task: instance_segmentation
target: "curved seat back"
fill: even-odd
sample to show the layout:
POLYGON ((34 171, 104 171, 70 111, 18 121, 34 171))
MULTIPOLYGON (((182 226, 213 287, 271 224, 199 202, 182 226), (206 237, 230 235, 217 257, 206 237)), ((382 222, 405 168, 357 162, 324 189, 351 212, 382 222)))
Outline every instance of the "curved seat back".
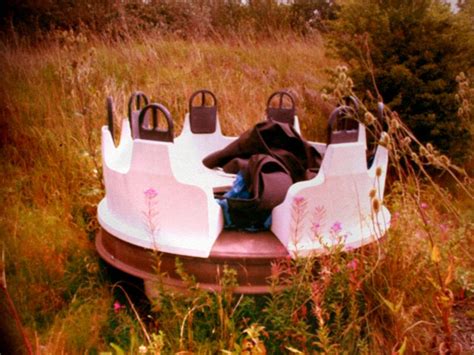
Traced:
POLYGON ((178 156, 186 159, 186 164, 195 168, 199 169, 203 168, 201 160, 209 154, 224 147, 236 138, 228 137, 222 135, 219 119, 217 112, 217 101, 216 97, 211 91, 203 89, 195 92, 191 96, 189 102, 189 111, 185 116, 181 133, 176 137, 173 152, 178 156), (195 105, 200 98, 200 104, 195 105))
MULTIPOLYGON (((140 112, 143 108, 149 104, 149 100, 147 96, 141 91, 134 91, 130 97, 128 103, 128 117, 131 131, 133 139, 138 138, 138 133, 139 129, 138 128, 139 124, 138 123, 138 119, 140 112)), ((148 125, 148 121, 146 121, 145 125, 148 125)))
POLYGON ((190 128, 192 133, 197 134, 210 134, 216 132, 217 124, 217 101, 216 97, 212 92, 208 90, 203 89, 195 92, 191 95, 189 102, 189 112, 190 128), (194 106, 193 102, 198 95, 201 95, 201 106, 194 106), (212 101, 212 105, 206 105, 206 97, 211 97, 212 101))
POLYGON ((107 120, 108 129, 109 129, 113 142, 115 138, 114 129, 114 107, 113 100, 112 96, 108 96, 106 100, 107 120))
POLYGON ((172 120, 171 115, 167 109, 162 104, 152 103, 143 108, 140 112, 138 119, 138 138, 142 139, 158 141, 169 142, 173 142, 174 138, 174 129, 172 120), (167 128, 168 129, 164 130, 159 127, 159 116, 163 116, 167 124, 167 128), (151 117, 147 116, 149 111, 151 111, 151 117), (148 125, 146 125, 146 120, 148 120, 148 125))
POLYGON ((268 120, 272 120, 283 123, 287 123, 293 125, 295 124, 295 103, 294 99, 290 93, 286 91, 282 90, 272 93, 267 101, 266 114, 268 120), (274 99, 278 99, 278 106, 271 106, 274 99), (285 101, 290 103, 289 107, 284 107, 285 101))
POLYGON ((353 142, 357 142, 359 138, 359 122, 354 118, 356 114, 355 109, 349 106, 339 106, 332 112, 329 118, 328 123, 328 144, 348 143, 353 142))

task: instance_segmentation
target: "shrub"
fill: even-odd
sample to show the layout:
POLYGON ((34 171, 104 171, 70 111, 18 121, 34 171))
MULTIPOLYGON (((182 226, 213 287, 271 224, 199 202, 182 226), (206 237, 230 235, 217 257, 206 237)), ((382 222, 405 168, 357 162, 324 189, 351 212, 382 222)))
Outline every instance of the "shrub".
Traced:
POLYGON ((236 37, 272 36, 276 33, 293 33, 306 34, 313 28, 321 28, 321 20, 334 17, 336 7, 334 0, 296 0, 289 4, 282 4, 275 0, 253 0, 246 3, 239 0, 209 0, 191 1, 169 0, 153 0, 147 1, 129 0, 121 1, 105 0, 97 2, 83 0, 77 1, 56 0, 52 1, 29 1, 20 2, 6 2, 0 12, 0 31, 15 35, 19 33, 33 39, 41 39, 41 34, 54 29, 80 31, 88 31, 93 34, 120 39, 141 35, 154 30, 164 33, 172 33, 184 37, 200 38, 212 36, 217 37, 225 36, 236 37))
POLYGON ((305 34, 309 28, 315 28, 320 30, 324 30, 323 20, 328 19, 334 19, 338 8, 337 3, 333 0, 294 0, 291 5, 290 12, 290 22, 293 29, 301 33, 305 34))
POLYGON ((461 71, 465 71, 472 67, 474 59, 474 47, 469 40, 469 31, 458 19, 458 15, 451 13, 448 6, 437 0, 431 1, 396 1, 382 2, 374 0, 363 2, 349 0, 342 3, 338 19, 332 22, 333 41, 339 54, 351 65, 351 75, 357 85, 356 89, 362 97, 367 97, 363 90, 376 84, 375 93, 384 98, 387 104, 397 111, 419 139, 425 143, 431 142, 458 162, 466 158, 465 143, 470 140, 470 133, 460 123, 457 117, 457 104, 455 95, 457 90, 456 77, 461 71))

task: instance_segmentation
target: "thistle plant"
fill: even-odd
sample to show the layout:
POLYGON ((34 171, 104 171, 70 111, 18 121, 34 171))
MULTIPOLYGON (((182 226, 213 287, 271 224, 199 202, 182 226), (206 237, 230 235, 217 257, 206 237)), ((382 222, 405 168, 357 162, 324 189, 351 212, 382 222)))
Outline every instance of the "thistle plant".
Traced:
MULTIPOLYGON (((428 205, 422 200, 428 185, 438 198, 437 204, 453 217, 460 223, 462 219, 461 214, 448 191, 442 189, 433 176, 433 172, 438 172, 451 177, 456 189, 472 200, 474 193, 472 179, 463 168, 456 165, 445 155, 440 153, 431 143, 423 144, 415 137, 397 113, 385 106, 376 119, 369 109, 374 103, 365 103, 359 102, 359 110, 354 118, 365 124, 370 139, 377 141, 379 145, 388 149, 390 158, 390 175, 396 176, 397 181, 394 185, 401 194, 402 205, 408 205, 419 206, 414 210, 409 212, 415 214, 419 223, 419 227, 427 237, 429 252, 429 266, 431 272, 430 278, 439 315, 440 326, 443 337, 439 342, 440 351, 454 351, 457 347, 452 336, 451 316, 454 300, 452 291, 450 287, 453 277, 453 269, 452 262, 444 259, 439 231, 434 231, 432 227, 433 220, 428 217, 428 205)), ((345 104, 345 96, 356 97, 351 87, 346 84, 348 80, 344 70, 339 69, 336 73, 336 85, 334 91, 327 97, 345 104)), ((458 80, 461 87, 459 98, 461 105, 460 111, 463 116, 469 112, 469 101, 465 98, 469 96, 465 76, 459 75, 458 80)), ((383 202, 374 189, 368 193, 371 200, 372 217, 377 218, 383 202)), ((407 339, 402 337, 397 342, 398 346, 407 346, 407 339)), ((376 168, 376 178, 380 177, 382 171, 376 168)), ((392 233, 389 229, 387 235, 389 239, 392 233)), ((398 315, 400 308, 394 309, 398 315)), ((378 260, 374 267, 379 267, 378 260)), ((386 304, 392 304, 385 299, 386 304)), ((376 271, 372 269, 371 274, 376 271)))

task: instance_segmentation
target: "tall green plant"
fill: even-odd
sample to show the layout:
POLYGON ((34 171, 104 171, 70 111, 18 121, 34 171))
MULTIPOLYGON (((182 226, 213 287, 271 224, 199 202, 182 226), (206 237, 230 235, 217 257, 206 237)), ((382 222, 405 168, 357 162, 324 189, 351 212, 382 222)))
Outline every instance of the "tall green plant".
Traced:
POLYGON ((421 141, 433 143, 444 152, 459 162, 466 158, 465 142, 470 141, 470 134, 460 123, 456 115, 458 104, 455 97, 457 89, 456 76, 462 71, 467 71, 474 64, 474 47, 469 40, 469 29, 465 28, 448 6, 437 0, 399 0, 385 1, 371 0, 362 2, 353 0, 342 1, 338 19, 332 22, 333 40, 337 52, 350 64, 352 77, 357 85, 356 90, 363 97, 368 95, 364 92, 366 88, 372 88, 372 94, 382 97, 403 119, 421 141))

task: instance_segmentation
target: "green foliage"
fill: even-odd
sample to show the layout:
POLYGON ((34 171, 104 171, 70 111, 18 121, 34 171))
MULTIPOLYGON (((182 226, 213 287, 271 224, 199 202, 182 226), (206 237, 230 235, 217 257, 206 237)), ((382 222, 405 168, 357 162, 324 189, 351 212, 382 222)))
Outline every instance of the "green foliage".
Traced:
POLYGON ((292 29, 304 34, 312 29, 325 30, 324 20, 334 19, 338 8, 336 1, 330 0, 296 0, 291 3, 290 14, 290 20, 292 27, 292 29))
POLYGON ((313 351, 328 353, 337 352, 340 348, 350 352, 356 351, 361 343, 368 340, 364 337, 368 333, 367 324, 361 321, 366 309, 361 287, 360 278, 364 273, 363 266, 359 264, 360 255, 342 253, 342 248, 334 247, 329 252, 327 256, 300 258, 279 262, 274 265, 274 273, 272 279, 272 293, 266 300, 265 311, 265 325, 272 341, 267 347, 273 352, 277 352, 289 347, 307 353, 313 351))
POLYGON ((225 268, 220 282, 221 290, 213 293, 202 291, 190 276, 185 273, 178 262, 177 272, 186 283, 185 291, 167 289, 159 282, 154 285, 159 291, 154 301, 152 317, 156 328, 152 327, 149 330, 155 333, 161 330, 166 332, 162 350, 171 352, 182 351, 190 351, 198 353, 222 351, 227 354, 238 354, 245 350, 253 354, 259 354, 264 350, 270 353, 281 353, 286 351, 307 353, 314 351, 330 353, 341 349, 355 351, 361 347, 368 347, 370 342, 366 335, 369 333, 368 323, 361 321, 367 311, 364 296, 364 285, 361 279, 367 270, 364 266, 358 264, 363 255, 356 254, 345 254, 340 247, 334 247, 327 256, 318 258, 301 258, 276 261, 272 268, 271 293, 266 296, 241 296, 232 294, 235 284, 235 271, 229 268, 225 268))
POLYGON ((474 28, 474 1, 470 0, 457 0, 457 4, 460 10, 460 14, 464 19, 466 22, 466 26, 471 28, 472 31, 474 28))
MULTIPOLYGON (((245 298, 232 294, 236 284, 236 271, 225 266, 220 283, 221 291, 213 293, 201 290, 190 275, 186 274, 178 260, 177 263, 177 272, 186 285, 185 290, 176 290, 168 289, 159 281, 152 286, 158 291, 153 301, 153 320, 157 327, 156 332, 162 329, 167 333, 163 343, 165 351, 191 351, 199 353, 208 352, 214 353, 224 349, 230 352, 234 351, 240 346, 239 342, 246 337, 242 330, 246 328, 246 324, 256 317, 257 311, 253 297, 245 298)), ((258 337, 252 327, 247 336, 258 337)))
POLYGON ((466 158, 468 153, 465 144, 471 140, 470 134, 459 121, 456 114, 458 106, 455 96, 457 91, 456 76, 462 71, 470 70, 474 63, 474 47, 472 41, 473 31, 463 26, 458 16, 452 13, 447 6, 436 0, 431 1, 425 0, 403 0, 383 2, 372 0, 364 2, 349 0, 342 3, 338 19, 332 23, 334 31, 334 43, 338 52, 351 66, 351 74, 356 84, 356 91, 363 97, 367 97, 365 90, 369 88, 374 96, 381 95, 385 103, 397 112, 422 142, 430 142, 457 161, 461 161, 466 158))

